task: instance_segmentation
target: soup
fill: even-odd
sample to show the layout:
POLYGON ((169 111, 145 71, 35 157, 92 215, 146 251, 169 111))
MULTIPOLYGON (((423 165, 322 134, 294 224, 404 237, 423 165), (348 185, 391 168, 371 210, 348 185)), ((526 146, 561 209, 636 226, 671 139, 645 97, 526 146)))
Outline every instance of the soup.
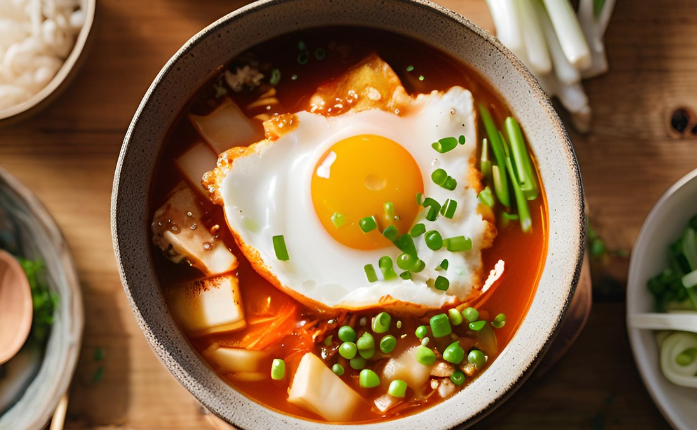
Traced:
POLYGON ((503 100, 470 67, 417 41, 382 31, 349 27, 312 29, 261 43, 220 68, 191 100, 171 127, 162 150, 151 192, 153 255, 160 283, 173 317, 204 360, 233 387, 261 404, 287 414, 311 420, 334 422, 371 422, 411 415, 459 393, 504 350, 525 316, 536 289, 547 250, 547 211, 544 190, 518 125, 503 100))

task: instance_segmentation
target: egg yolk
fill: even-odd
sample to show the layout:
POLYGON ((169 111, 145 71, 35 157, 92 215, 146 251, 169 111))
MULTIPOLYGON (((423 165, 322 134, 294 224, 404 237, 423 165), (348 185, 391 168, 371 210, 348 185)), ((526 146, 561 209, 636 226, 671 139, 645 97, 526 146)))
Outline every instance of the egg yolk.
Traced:
POLYGON ((392 244, 382 233, 387 227, 394 225, 400 234, 408 232, 420 209, 416 201, 416 195, 423 192, 424 187, 421 172, 415 160, 405 148, 390 139, 375 135, 359 135, 337 142, 321 157, 314 170, 311 185, 313 203, 317 216, 328 233, 338 242, 351 248, 366 250, 383 248, 392 244), (377 227, 366 233, 360 226, 360 220, 373 216, 377 227))

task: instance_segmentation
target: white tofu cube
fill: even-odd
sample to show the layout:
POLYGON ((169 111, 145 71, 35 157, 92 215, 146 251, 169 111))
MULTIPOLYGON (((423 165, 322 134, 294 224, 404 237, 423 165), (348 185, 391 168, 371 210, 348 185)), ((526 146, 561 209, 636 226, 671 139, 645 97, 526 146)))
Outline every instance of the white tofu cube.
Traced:
POLYGON ((389 383, 394 379, 404 380, 411 389, 419 391, 425 386, 430 376, 432 365, 423 365, 416 360, 416 353, 418 345, 405 351, 396 358, 391 358, 384 366, 381 380, 385 383, 389 383))
POLYGON ((202 142, 198 142, 190 148, 175 160, 175 164, 192 188, 206 198, 208 198, 208 192, 203 186, 201 182, 203 175, 216 167, 217 159, 217 154, 206 144, 202 142))
POLYGON ((348 421, 355 410, 360 406, 369 407, 363 398, 328 368, 318 357, 311 353, 307 353, 302 358, 293 379, 288 398, 289 402, 319 415, 328 421, 337 422, 348 421))
POLYGON ((166 288, 165 293, 169 308, 175 320, 185 332, 195 337, 218 333, 237 331, 245 327, 246 323, 237 278, 233 273, 166 288))
POLYGON ((252 350, 241 348, 226 347, 215 344, 204 350, 203 355, 222 372, 237 373, 270 373, 271 365, 272 361, 268 352, 252 350))
POLYGON ((261 123, 254 121, 247 117, 235 103, 231 99, 226 99, 217 108, 207 115, 203 116, 195 115, 189 115, 190 120, 201 136, 217 154, 219 154, 235 146, 243 146, 260 141, 264 138, 263 129, 261 123))

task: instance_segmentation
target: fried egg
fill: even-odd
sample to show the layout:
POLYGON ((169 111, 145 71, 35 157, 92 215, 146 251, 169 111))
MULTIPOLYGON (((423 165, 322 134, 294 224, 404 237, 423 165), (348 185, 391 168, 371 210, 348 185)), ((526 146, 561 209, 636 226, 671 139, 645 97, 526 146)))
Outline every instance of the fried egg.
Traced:
POLYGON ((227 222, 242 251, 259 273, 279 288, 306 304, 324 309, 365 309, 377 307, 408 311, 433 309, 466 301, 476 296, 483 282, 481 251, 492 243, 496 228, 480 214, 477 195, 481 187, 480 176, 473 164, 476 157, 476 130, 473 96, 460 86, 446 91, 419 95, 400 113, 371 109, 328 117, 308 112, 299 112, 286 124, 287 130, 276 140, 268 139, 246 148, 235 148, 222 155, 216 175, 217 201, 223 205, 227 222), (463 236, 472 242, 471 250, 452 252, 444 247, 434 250, 428 247, 423 234, 413 239, 418 258, 424 262, 423 270, 411 274, 411 279, 383 277, 378 261, 387 255, 392 260, 394 269, 398 274, 397 258, 403 252, 382 234, 392 224, 400 235, 407 233, 418 223, 423 223, 428 231, 438 231, 443 239, 463 236), (428 209, 417 203, 417 195, 422 195, 443 204, 449 199, 458 205, 451 219, 441 214, 433 221, 425 220, 428 209), (445 153, 440 153, 431 146, 442 138, 464 136, 464 143, 445 153), (434 183, 432 172, 441 168, 458 183, 452 190, 434 183), (278 259, 273 239, 282 235, 289 259, 278 259), (361 227, 361 220, 372 219, 378 227, 366 233, 361 227), (437 288, 434 282, 440 276, 450 281, 447 290, 437 288), (368 278, 365 269, 370 264, 377 273, 377 280, 368 278))

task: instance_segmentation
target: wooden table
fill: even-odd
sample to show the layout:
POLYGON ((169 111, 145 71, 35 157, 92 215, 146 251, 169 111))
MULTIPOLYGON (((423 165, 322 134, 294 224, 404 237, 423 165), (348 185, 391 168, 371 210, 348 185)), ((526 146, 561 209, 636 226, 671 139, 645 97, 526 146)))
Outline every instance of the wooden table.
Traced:
MULTIPOLYGON (((83 351, 71 392, 67 424, 68 429, 211 429, 195 399, 188 394, 158 361, 138 329, 121 288, 111 244, 109 218, 112 177, 123 135, 142 95, 161 67, 183 42, 210 22, 241 5, 241 1, 197 0, 102 0, 93 49, 75 82, 52 106, 28 121, 0 130, 0 164, 34 190, 55 216, 73 250, 83 286, 87 315, 83 351), (98 365, 93 358, 95 348, 105 347, 104 374, 100 382, 92 382, 98 365)), ((695 0, 620 0, 607 35, 612 72, 586 83, 594 113, 593 132, 585 137, 571 132, 582 170, 593 225, 611 248, 629 251, 647 212, 667 186, 697 166, 697 137, 676 139, 667 126, 671 113, 679 106, 697 109, 697 17, 695 0)), ((633 363, 624 325, 627 258, 614 258, 608 265, 594 264, 594 307, 588 326, 563 360, 546 375, 513 398, 513 403, 478 425, 478 429, 669 429, 650 399, 633 363)), ((489 29, 493 26, 482 0, 442 0, 443 4, 458 11, 489 29)))

